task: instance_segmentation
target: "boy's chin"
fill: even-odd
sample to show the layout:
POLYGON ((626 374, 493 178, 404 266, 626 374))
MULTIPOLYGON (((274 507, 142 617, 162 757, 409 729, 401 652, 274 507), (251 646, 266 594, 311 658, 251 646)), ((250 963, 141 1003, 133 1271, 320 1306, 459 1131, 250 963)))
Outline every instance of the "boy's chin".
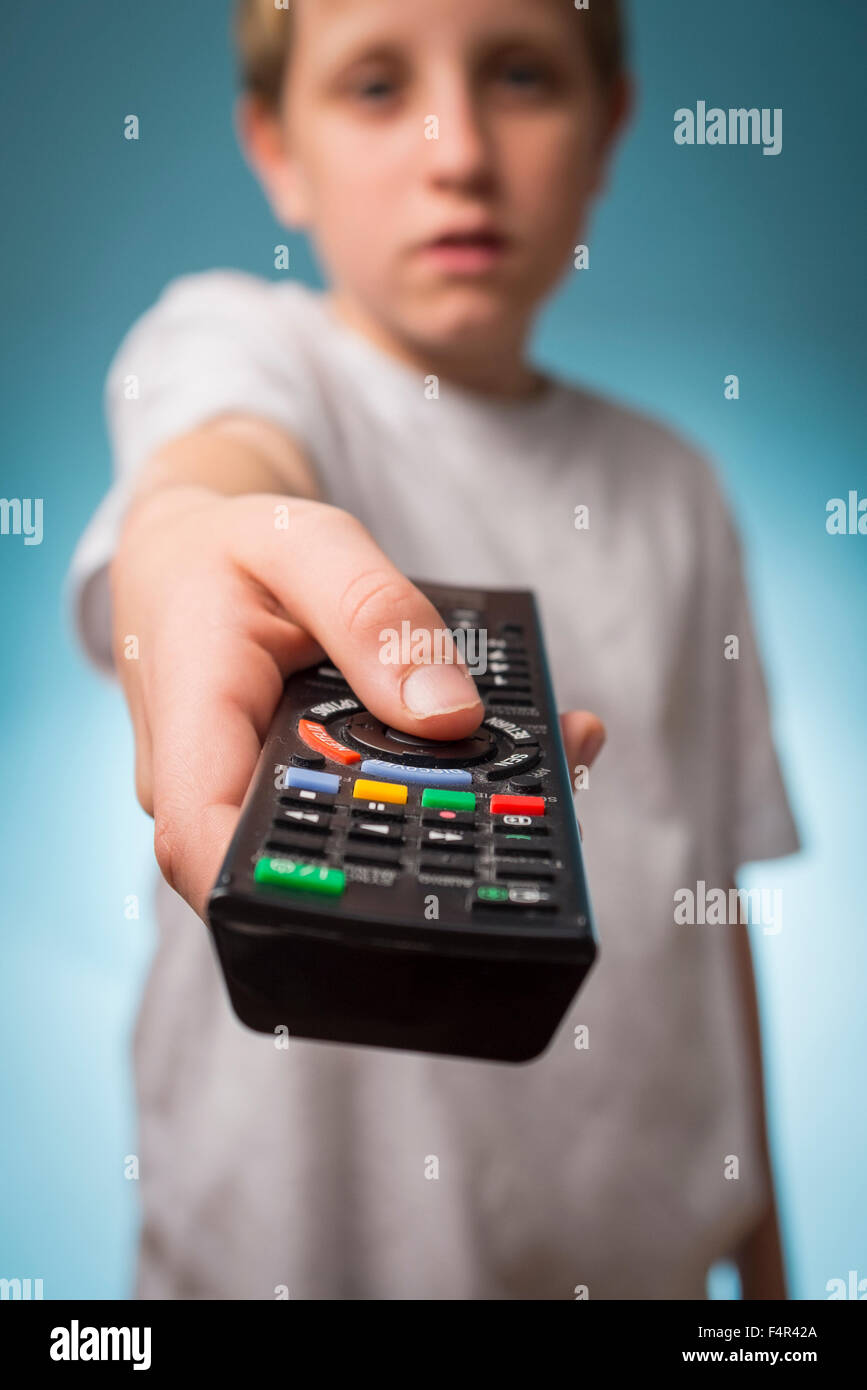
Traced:
POLYGON ((504 341, 512 342, 520 335, 527 316, 522 313, 512 297, 486 289, 466 286, 448 289, 412 304, 405 317, 410 336, 433 351, 466 353, 487 348, 494 344, 502 348, 504 341))

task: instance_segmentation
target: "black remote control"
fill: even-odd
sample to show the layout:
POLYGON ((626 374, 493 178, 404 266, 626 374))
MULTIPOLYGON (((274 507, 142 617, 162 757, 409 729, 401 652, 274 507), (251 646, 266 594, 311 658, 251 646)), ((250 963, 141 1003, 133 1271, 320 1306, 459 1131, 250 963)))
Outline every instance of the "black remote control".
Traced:
POLYGON ((424 741, 388 727, 366 710, 336 669, 325 663, 291 675, 269 733, 229 851, 209 901, 209 921, 234 1011, 249 1028, 311 1039, 511 1062, 529 1061, 545 1049, 597 954, 573 799, 534 595, 530 592, 465 590, 414 580, 444 618, 442 652, 458 650, 476 680, 487 713, 475 733, 457 742, 424 741))

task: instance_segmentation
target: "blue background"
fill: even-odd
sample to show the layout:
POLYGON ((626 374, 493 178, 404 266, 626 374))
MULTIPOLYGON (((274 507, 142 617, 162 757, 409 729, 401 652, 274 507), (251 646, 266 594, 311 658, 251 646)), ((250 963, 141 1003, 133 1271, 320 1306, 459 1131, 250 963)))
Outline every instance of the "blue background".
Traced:
MULTIPOLYGON (((573 277, 543 318, 536 346, 540 361, 667 418, 715 457, 742 527, 785 770, 807 851, 761 871, 761 883, 784 888, 784 932, 753 936, 763 1013, 771 1126, 792 1296, 821 1299, 829 1278, 867 1277, 866 1142, 863 1072, 867 1046, 867 934, 864 909, 867 538, 826 535, 825 501, 866 485, 864 409, 863 19, 857 5, 790 0, 652 0, 633 18, 640 110, 592 232, 592 269, 573 277), (784 108, 783 153, 765 158, 758 148, 676 148, 672 137, 674 108, 696 103, 784 108), (723 400, 723 377, 740 374, 741 401, 723 400)), ((45 1297, 126 1297, 131 1287, 137 1188, 123 1177, 123 1157, 136 1149, 129 1049, 136 1002, 152 941, 150 824, 133 800, 131 738, 119 693, 82 663, 60 601, 64 575, 75 541, 108 483, 110 464, 100 405, 105 370, 122 333, 174 275, 219 265, 273 275, 273 245, 283 240, 236 149, 231 122, 232 64, 226 6, 211 0, 92 0, 74 5, 6 7, 4 15, 4 388, 1 495, 45 498, 45 537, 41 547, 0 536, 3 975, 0 996, 3 1062, 0 1277, 43 1277, 45 1297), (128 112, 142 119, 138 144, 121 138, 128 112), (141 899, 141 920, 124 917, 127 894, 141 899)), ((292 263, 301 278, 316 280, 306 248, 291 239, 292 263)), ((711 1280, 714 1296, 731 1296, 735 1288, 722 1269, 711 1280)))

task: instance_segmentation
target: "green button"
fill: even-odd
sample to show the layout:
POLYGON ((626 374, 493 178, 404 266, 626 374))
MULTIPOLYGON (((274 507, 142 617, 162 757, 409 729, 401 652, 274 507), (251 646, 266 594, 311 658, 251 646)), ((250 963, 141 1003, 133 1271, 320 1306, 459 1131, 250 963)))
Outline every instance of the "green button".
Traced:
POLYGON ((263 857, 258 860, 255 867, 254 878, 256 883, 265 886, 301 890, 328 895, 341 895, 345 888, 345 874, 340 870, 292 859, 263 857))
POLYGON ((507 887, 502 887, 491 885, 483 885, 478 887, 477 892, 477 896, 478 900, 493 902, 507 901, 509 897, 509 891, 507 887))
POLYGON ((476 807, 476 797, 474 793, 430 788, 424 788, 422 796, 422 806, 427 808, 460 811, 474 811, 476 807))

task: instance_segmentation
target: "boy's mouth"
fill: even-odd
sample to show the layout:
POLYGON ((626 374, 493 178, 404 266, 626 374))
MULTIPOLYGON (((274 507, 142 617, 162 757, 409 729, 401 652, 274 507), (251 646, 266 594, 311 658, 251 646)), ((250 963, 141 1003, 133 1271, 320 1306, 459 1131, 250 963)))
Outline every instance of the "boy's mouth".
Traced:
POLYGON ((486 271, 499 263, 507 251, 509 243, 506 237, 491 228, 479 228, 474 230, 450 231, 424 244, 420 249, 427 260, 433 263, 441 270, 459 274, 472 274, 486 271))

